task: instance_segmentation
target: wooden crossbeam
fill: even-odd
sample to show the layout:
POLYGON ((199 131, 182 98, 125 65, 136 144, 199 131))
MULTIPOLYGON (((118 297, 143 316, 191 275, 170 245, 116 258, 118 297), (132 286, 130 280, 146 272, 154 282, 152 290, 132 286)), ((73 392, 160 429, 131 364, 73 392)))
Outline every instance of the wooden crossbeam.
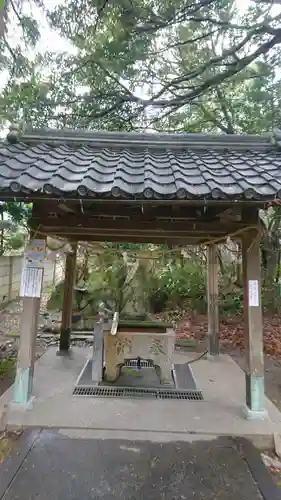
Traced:
POLYGON ((119 232, 136 234, 152 232, 152 234, 165 233, 177 234, 196 233, 223 234, 230 228, 234 231, 242 228, 246 224, 238 222, 220 222, 190 221, 186 220, 182 221, 174 220, 169 221, 160 219, 156 219, 152 221, 146 221, 140 218, 136 220, 118 219, 102 220, 98 219, 82 218, 68 216, 59 218, 45 217, 39 220, 33 219, 31 222, 38 225, 39 224, 50 231, 68 232, 72 229, 81 233, 88 232, 89 234, 99 232, 114 233, 119 232))

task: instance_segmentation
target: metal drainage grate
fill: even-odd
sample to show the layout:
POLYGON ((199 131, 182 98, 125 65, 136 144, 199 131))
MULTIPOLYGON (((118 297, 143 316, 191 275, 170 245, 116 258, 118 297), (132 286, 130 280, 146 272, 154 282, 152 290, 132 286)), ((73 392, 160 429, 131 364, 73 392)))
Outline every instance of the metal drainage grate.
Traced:
MULTIPOLYGON (((128 360, 125 360, 123 366, 130 367, 137 367, 138 365, 138 360, 136 359, 132 359, 128 360)), ((154 364, 152 360, 140 360, 140 367, 143 368, 154 367, 154 364)))
POLYGON ((98 397, 108 397, 114 398, 118 397, 123 398, 140 398, 165 399, 165 400, 170 399, 200 401, 204 399, 201 391, 194 391, 171 389, 152 389, 148 388, 126 387, 120 387, 96 386, 94 387, 75 387, 73 395, 77 396, 98 397))
POLYGON ((169 399, 186 400, 197 401, 201 401, 203 400, 203 396, 201 391, 195 390, 187 391, 189 390, 176 390, 170 389, 172 390, 160 390, 157 396, 158 399, 169 399))

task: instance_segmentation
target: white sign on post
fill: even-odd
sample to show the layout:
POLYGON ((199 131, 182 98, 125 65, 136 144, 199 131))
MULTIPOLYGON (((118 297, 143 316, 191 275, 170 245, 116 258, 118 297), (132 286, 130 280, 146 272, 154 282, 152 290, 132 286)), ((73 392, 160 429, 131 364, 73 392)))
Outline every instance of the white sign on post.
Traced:
POLYGON ((46 244, 45 240, 34 239, 29 242, 26 248, 25 253, 25 266, 42 268, 44 267, 44 263, 46 250, 46 244))
POLYGON ((45 255, 46 251, 46 245, 45 240, 35 239, 29 242, 25 250, 25 263, 22 272, 21 276, 20 295, 21 297, 36 298, 40 298, 41 296, 43 278, 44 268, 45 255))
POLYGON ((248 290, 249 306, 252 307, 258 307, 259 305, 259 284, 258 280, 249 280, 248 283, 248 290))
POLYGON ((41 296, 42 285, 43 277, 43 268, 37 267, 25 267, 22 272, 21 278, 20 293, 20 297, 36 298, 40 298, 41 296))

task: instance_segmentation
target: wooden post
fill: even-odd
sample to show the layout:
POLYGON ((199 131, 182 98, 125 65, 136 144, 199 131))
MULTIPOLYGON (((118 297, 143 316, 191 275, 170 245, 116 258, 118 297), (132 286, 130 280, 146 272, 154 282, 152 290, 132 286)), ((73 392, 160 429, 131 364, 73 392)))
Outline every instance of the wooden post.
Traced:
POLYGON ((214 243, 207 246, 207 287, 208 309, 208 351, 210 355, 219 355, 219 318, 218 295, 218 264, 217 247, 214 243))
POLYGON ((52 288, 55 289, 56 283, 56 279, 57 263, 57 257, 55 257, 53 264, 53 269, 52 284, 52 288))
MULTIPOLYGON (((36 355, 36 341, 40 307, 40 303, 43 284, 44 270, 43 268, 41 271, 42 280, 41 285, 41 292, 38 297, 23 297, 22 302, 22 310, 20 324, 20 341, 17 364, 16 376, 14 386, 14 402, 25 405, 29 403, 31 397, 33 382, 34 367, 36 355)), ((45 259, 45 250, 41 257, 45 259)), ((41 238, 42 241, 45 238, 41 238)))
POLYGON ((99 314, 98 319, 95 325, 94 332, 93 356, 92 359, 92 380, 95 384, 99 384, 102 380, 103 376, 104 354, 104 318, 105 312, 104 305, 100 303, 99 314))
POLYGON ((65 271, 64 292, 63 301, 62 320, 60 337, 59 350, 58 354, 64 354, 68 353, 70 345, 70 339, 72 323, 73 296, 73 291, 75 280, 76 257, 77 253, 77 244, 72 244, 72 252, 67 254, 66 258, 65 271))
POLYGON ((244 317, 246 360, 246 410, 248 418, 264 418, 266 415, 265 409, 264 386, 264 367, 263 344, 263 327, 261 297, 261 273, 260 250, 260 237, 258 231, 251 231, 243 236, 242 243, 243 267, 244 291, 244 317))
POLYGON ((9 276, 8 293, 8 301, 10 302, 13 298, 13 262, 14 258, 15 257, 11 256, 9 258, 9 276))
POLYGON ((40 306, 40 299, 27 298, 23 298, 23 309, 21 314, 20 331, 20 341, 17 365, 16 377, 14 387, 14 403, 27 404, 30 399, 32 390, 35 358, 36 338, 37 334, 38 318, 40 306))

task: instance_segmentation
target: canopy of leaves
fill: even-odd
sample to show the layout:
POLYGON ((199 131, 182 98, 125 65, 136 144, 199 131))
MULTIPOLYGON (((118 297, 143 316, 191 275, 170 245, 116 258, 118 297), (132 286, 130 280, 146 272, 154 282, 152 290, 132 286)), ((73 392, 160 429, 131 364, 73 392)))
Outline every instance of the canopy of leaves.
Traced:
POLYGON ((281 32, 281 8, 253 2, 241 14, 233 0, 137 0, 133 2, 129 0, 66 0, 51 11, 48 2, 34 2, 48 20, 50 27, 70 43, 73 50, 42 53, 36 51, 40 30, 38 20, 24 10, 25 2, 20 5, 14 0, 10 0, 8 13, 22 34, 21 42, 12 46, 7 35, 2 40, 2 53, 0 64, 10 75, 0 98, 2 121, 22 119, 36 126, 49 126, 115 130, 153 129, 185 131, 218 130, 227 133, 235 131, 251 132, 267 130, 280 122, 280 77, 279 73, 281 32))

